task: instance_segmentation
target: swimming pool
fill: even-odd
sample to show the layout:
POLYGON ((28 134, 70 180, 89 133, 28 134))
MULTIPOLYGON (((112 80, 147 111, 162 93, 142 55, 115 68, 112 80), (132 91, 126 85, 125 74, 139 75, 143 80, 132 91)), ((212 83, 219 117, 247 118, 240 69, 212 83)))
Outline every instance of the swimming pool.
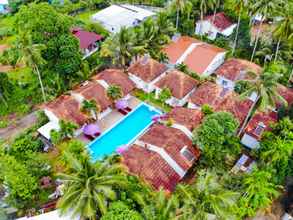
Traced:
POLYGON ((148 105, 144 103, 142 103, 134 109, 127 115, 119 121, 111 128, 106 131, 99 137, 90 143, 89 142, 88 148, 90 152, 91 156, 94 161, 100 159, 104 156, 112 154, 119 146, 130 144, 132 142, 149 127, 152 123, 152 116, 157 115, 162 113, 153 107, 148 105))

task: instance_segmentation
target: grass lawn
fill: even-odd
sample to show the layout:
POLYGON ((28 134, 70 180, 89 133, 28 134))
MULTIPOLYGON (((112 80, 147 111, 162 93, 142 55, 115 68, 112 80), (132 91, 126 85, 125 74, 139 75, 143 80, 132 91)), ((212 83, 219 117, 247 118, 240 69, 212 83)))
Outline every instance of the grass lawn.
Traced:
POLYGON ((141 90, 135 90, 134 92, 134 96, 141 100, 154 106, 164 111, 164 112, 168 112, 172 110, 171 106, 168 105, 155 98, 155 95, 152 93, 148 94, 141 90))
POLYGON ((86 11, 82 12, 76 15, 75 18, 78 20, 80 20, 87 24, 87 23, 91 23, 91 18, 90 18, 91 16, 99 11, 99 9, 95 10, 86 11))

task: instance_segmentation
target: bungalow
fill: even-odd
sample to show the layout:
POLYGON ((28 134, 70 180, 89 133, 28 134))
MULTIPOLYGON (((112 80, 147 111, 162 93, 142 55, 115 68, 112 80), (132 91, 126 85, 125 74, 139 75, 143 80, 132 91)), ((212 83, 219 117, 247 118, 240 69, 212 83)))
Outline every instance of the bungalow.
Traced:
POLYGON ((167 117, 173 120, 175 125, 178 125, 183 126, 190 131, 192 131, 199 126, 204 116, 202 112, 201 111, 196 109, 192 109, 181 107, 174 107, 168 114, 167 112, 167 117))
POLYGON ((176 70, 169 70, 171 71, 167 71, 166 75, 164 76, 155 84, 156 88, 155 93, 156 91, 156 97, 159 97, 159 95, 163 89, 168 88, 171 92, 171 98, 167 99, 166 103, 174 107, 177 106, 183 106, 188 100, 191 93, 195 90, 197 85, 198 85, 198 81, 194 79, 186 74, 180 71, 176 70))
POLYGON ((196 89, 190 96, 188 102, 188 108, 195 109, 200 109, 202 105, 208 105, 212 108, 215 109, 219 103, 225 99, 231 92, 228 90, 214 83, 210 82, 205 82, 196 89))
POLYGON ((238 120, 239 124, 239 130, 238 128, 239 134, 243 129, 247 122, 247 120, 251 113, 256 103, 256 99, 252 99, 255 97, 249 97, 245 99, 241 99, 236 93, 232 92, 229 95, 219 103, 215 109, 215 111, 222 111, 229 112, 238 120))
POLYGON ((263 132, 265 131, 269 131, 270 129, 270 124, 272 123, 276 123, 278 118, 276 112, 272 111, 268 112, 257 112, 251 119, 247 125, 244 131, 244 133, 241 139, 241 143, 247 147, 251 149, 255 149, 259 148, 259 141, 261 140, 263 132))
POLYGON ((98 116, 98 120, 104 117, 111 112, 111 107, 112 103, 108 97, 106 91, 106 90, 103 85, 102 86, 99 82, 93 81, 87 81, 80 85, 72 91, 72 96, 73 96, 81 103, 85 100, 94 100, 100 108, 100 112, 98 116))
POLYGON ((226 37, 230 36, 233 32, 237 24, 233 23, 223 12, 219 12, 214 15, 206 16, 203 20, 199 20, 196 24, 195 34, 202 36, 203 35, 207 35, 207 37, 211 40, 215 40, 218 34, 222 35, 226 37))
POLYGON ((108 31, 112 33, 118 33, 122 27, 126 27, 127 28, 136 26, 146 19, 155 15, 155 13, 151 11, 133 5, 125 4, 118 5, 114 4, 104 9, 93 15, 92 14, 92 19, 94 22, 98 22, 108 31))
POLYGON ((172 192, 176 186, 185 176, 188 171, 199 158, 200 152, 193 144, 191 139, 186 136, 183 132, 178 129, 158 124, 153 124, 149 130, 126 151, 122 155, 122 163, 127 167, 129 172, 142 178, 156 189, 162 188, 167 191, 172 192))
POLYGON ((131 64, 131 65, 128 69, 129 78, 135 83, 136 87, 148 93, 152 92, 155 88, 155 84, 160 78, 166 74, 167 66, 153 59, 146 56, 144 56, 138 60, 131 64))
POLYGON ((9 3, 8 0, 0 0, 0 14, 3 14, 7 12, 8 10, 9 3))
POLYGON ((122 91, 124 98, 126 99, 130 98, 130 92, 134 90, 135 88, 135 84, 128 78, 127 74, 122 71, 124 70, 118 69, 107 69, 103 71, 91 78, 94 80, 96 80, 106 88, 110 85, 115 85, 120 87, 122 91))
POLYGON ((254 63, 241 59, 232 58, 230 59, 229 59, 223 64, 215 71, 217 78, 216 82, 223 87, 226 88, 233 90, 237 81, 242 80, 250 79, 250 80, 255 78, 261 73, 262 69, 260 66, 254 63))
POLYGON ((169 62, 170 67, 174 67, 174 66, 182 63, 186 65, 192 71, 200 75, 205 77, 210 75, 224 62, 225 58, 226 51, 225 50, 190 37, 186 36, 179 37, 174 37, 171 43, 164 47, 162 51, 168 56, 169 62))
POLYGON ((104 38, 102 36, 92 32, 85 31, 79 28, 75 28, 72 30, 72 34, 79 40, 80 44, 80 49, 84 56, 83 59, 87 58, 89 56, 98 50, 99 46, 99 42, 104 38))
MULTIPOLYGON (((50 134, 51 130, 60 130, 59 123, 60 120, 69 121, 74 123, 80 127, 81 127, 85 124, 88 119, 89 121, 89 116, 85 114, 80 111, 81 105, 82 104, 78 101, 72 96, 66 95, 62 95, 53 101, 43 106, 44 113, 45 113, 49 120, 49 122, 40 128, 38 130, 39 133, 48 140, 50 140, 50 134)), ((80 130, 76 130, 76 135, 80 134, 80 130)))

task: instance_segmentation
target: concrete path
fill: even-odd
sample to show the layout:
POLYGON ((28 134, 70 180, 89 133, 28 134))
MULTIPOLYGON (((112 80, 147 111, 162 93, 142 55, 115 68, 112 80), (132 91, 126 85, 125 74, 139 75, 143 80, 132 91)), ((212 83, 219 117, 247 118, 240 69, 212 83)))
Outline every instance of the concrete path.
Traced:
POLYGON ((22 132, 30 127, 32 127, 37 121, 37 116, 36 112, 33 112, 16 121, 9 125, 8 127, 4 128, 0 128, 0 139, 7 140, 9 140, 15 137, 22 132))

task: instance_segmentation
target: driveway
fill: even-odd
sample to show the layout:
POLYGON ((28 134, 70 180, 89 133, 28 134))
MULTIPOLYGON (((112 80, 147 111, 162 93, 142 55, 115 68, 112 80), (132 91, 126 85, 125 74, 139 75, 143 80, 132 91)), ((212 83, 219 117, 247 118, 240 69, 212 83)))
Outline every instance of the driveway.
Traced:
POLYGON ((25 130, 31 127, 37 122, 37 116, 36 112, 33 112, 16 121, 12 124, 5 128, 0 128, 0 139, 7 140, 8 140, 12 139, 25 130))

